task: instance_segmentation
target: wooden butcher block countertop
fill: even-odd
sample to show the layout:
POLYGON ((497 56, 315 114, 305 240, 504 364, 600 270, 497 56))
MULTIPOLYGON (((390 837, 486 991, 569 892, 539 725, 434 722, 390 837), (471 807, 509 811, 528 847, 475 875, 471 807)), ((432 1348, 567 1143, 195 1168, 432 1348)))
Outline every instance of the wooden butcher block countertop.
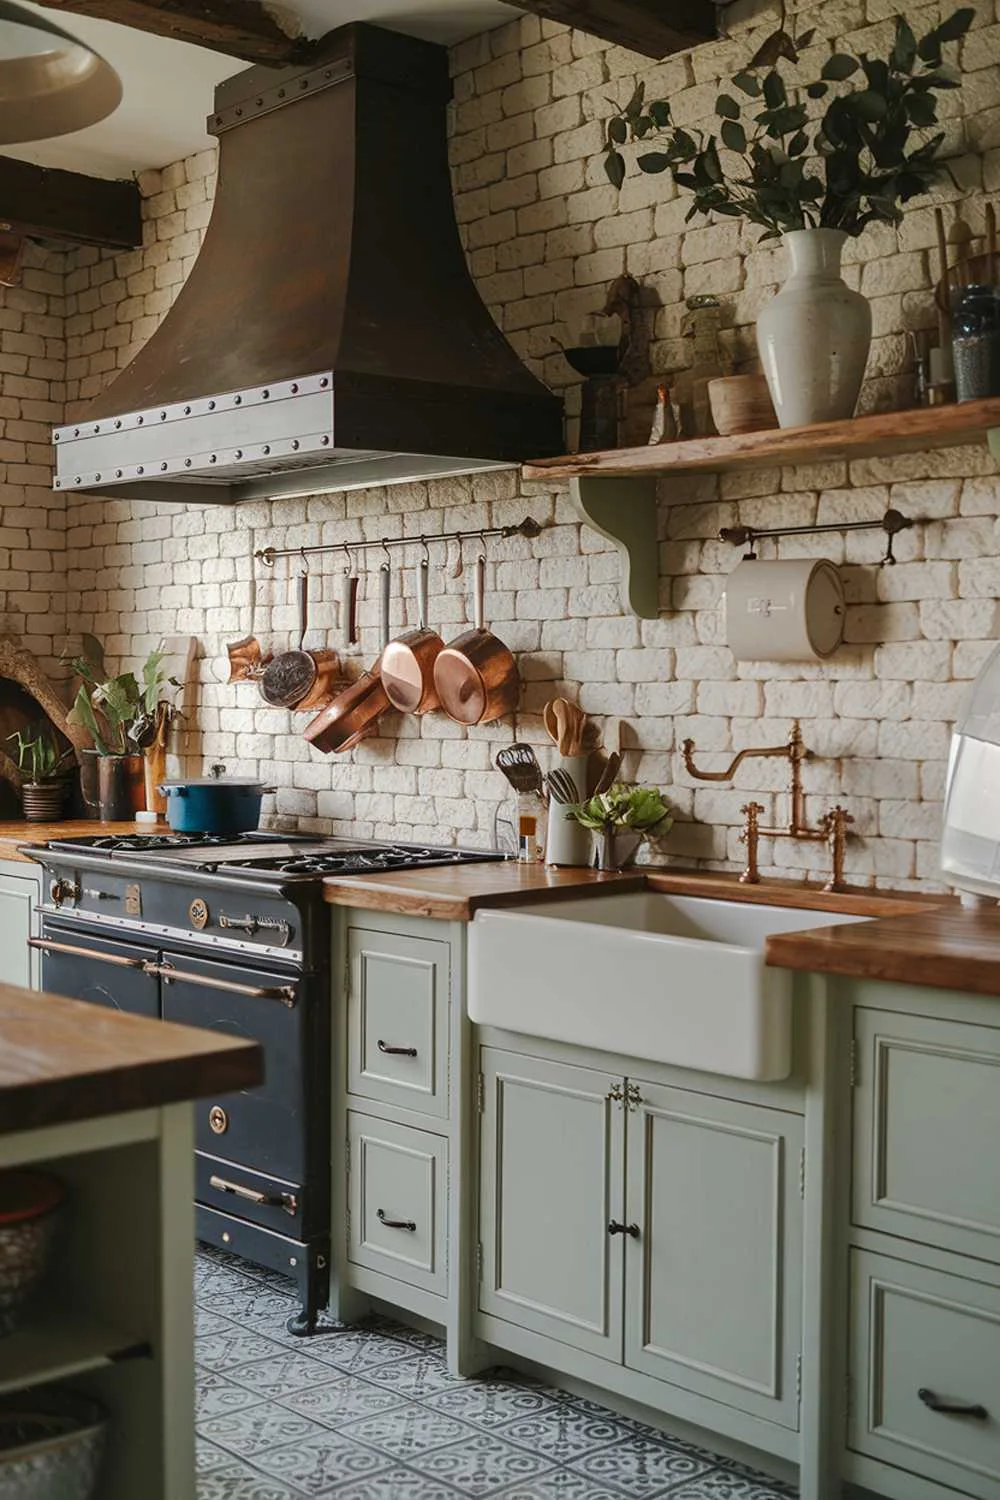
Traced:
POLYGON ((262 1050, 256 1043, 227 1037, 215 1032, 148 1019, 83 1002, 0 984, 0 1134, 137 1110, 253 1086, 263 1080, 262 1050))
POLYGON ((98 836, 147 834, 163 831, 167 825, 139 825, 133 822, 105 823, 94 820, 72 820, 49 823, 18 821, 0 822, 0 859, 30 862, 24 854, 19 852, 18 846, 27 843, 41 845, 52 840, 83 836, 98 836))

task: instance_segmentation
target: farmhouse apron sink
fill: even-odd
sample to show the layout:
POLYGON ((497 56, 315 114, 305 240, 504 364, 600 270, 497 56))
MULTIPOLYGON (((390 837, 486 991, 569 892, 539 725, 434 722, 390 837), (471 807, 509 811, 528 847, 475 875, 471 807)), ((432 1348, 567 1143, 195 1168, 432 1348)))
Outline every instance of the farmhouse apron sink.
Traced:
POLYGON ((524 1034, 733 1077, 773 1082, 790 1075, 792 1054, 792 974, 765 966, 764 947, 768 935, 859 919, 842 914, 643 892, 569 900, 540 916, 537 906, 477 913, 470 932, 468 1005, 471 1021, 524 1034))

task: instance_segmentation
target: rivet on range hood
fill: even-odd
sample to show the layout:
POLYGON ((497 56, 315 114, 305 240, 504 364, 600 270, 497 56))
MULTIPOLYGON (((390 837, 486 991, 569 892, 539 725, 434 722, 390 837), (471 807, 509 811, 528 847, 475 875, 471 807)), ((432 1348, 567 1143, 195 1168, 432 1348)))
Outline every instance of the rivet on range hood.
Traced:
POLYGON ((306 69, 251 68, 220 84, 208 128, 220 138, 218 189, 201 253, 165 320, 134 359, 74 423, 55 430, 56 488, 144 500, 221 503, 477 472, 562 450, 562 404, 530 373, 494 324, 470 277, 456 227, 447 159, 446 107, 450 91, 446 49, 360 22, 332 31, 306 69))

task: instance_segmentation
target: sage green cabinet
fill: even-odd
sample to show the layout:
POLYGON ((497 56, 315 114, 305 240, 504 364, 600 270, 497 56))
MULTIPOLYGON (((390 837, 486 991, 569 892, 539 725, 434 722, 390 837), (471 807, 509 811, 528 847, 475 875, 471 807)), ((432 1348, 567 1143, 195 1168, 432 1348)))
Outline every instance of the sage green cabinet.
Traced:
POLYGON ((623 1219, 624 1114, 609 1094, 614 1078, 583 1068, 490 1048, 481 1048, 483 1098, 480 1229, 481 1277, 479 1306, 482 1311, 587 1352, 620 1362, 622 1355, 623 1236, 609 1236, 608 1224, 623 1219))
POLYGON ((791 1430, 798 1428, 802 1301, 802 1120, 798 1115, 485 1046, 481 1051, 483 1106, 481 1125, 481 1312, 791 1430))
POLYGON ((351 926, 348 931, 348 1090, 354 1095, 439 1117, 448 1116, 448 1069, 450 952, 449 943, 351 926))
POLYGON ((636 1110, 628 1116, 627 1218, 639 1228, 638 1238, 628 1238, 625 1363, 634 1368, 792 1429, 798 1426, 802 1299, 803 1121, 795 1114, 654 1084, 640 1079, 631 1094, 636 1110))
POLYGON ((0 982, 35 989, 40 988, 40 967, 38 953, 27 946, 28 937, 38 932, 35 910, 40 898, 39 878, 32 866, 4 860, 0 865, 0 982))
POLYGON ((854 1015, 854 1157, 852 1218, 855 1225, 974 1257, 1000 1262, 1000 1030, 936 1017, 857 1006, 854 1015))
POLYGON ((847 1441, 853 1451, 893 1466, 981 1500, 995 1500, 1000 1492, 1000 1288, 889 1257, 856 1249, 851 1251, 851 1374, 854 1393, 847 1441), (935 1410, 942 1405, 965 1410, 935 1410))
POLYGON ((348 1115, 349 1206, 348 1253, 352 1263, 378 1271, 441 1296, 447 1292, 447 1141, 441 1136, 352 1111, 348 1115))

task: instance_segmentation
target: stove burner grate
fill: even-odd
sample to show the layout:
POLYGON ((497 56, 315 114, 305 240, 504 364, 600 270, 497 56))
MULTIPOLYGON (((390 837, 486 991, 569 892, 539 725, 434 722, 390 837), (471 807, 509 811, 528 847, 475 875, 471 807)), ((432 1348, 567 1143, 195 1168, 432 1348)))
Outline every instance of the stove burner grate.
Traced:
POLYGON ((256 859, 245 864, 231 864, 228 868, 254 872, 265 871, 289 876, 314 877, 341 875, 357 875, 495 860, 500 857, 488 851, 477 852, 449 849, 391 847, 382 849, 304 854, 292 857, 256 859))

